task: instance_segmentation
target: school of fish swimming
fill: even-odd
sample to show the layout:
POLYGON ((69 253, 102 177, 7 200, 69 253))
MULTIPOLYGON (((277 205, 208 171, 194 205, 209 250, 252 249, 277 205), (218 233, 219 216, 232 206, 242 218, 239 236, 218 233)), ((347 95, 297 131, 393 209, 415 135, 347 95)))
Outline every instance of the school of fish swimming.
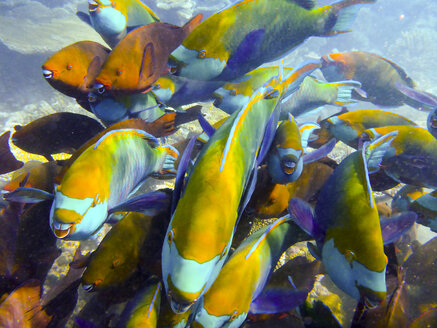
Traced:
MULTIPOLYGON (((318 8, 314 0, 239 0, 206 18, 200 13, 181 27, 162 22, 141 0, 88 0, 89 11, 76 14, 99 33, 107 45, 83 40, 62 48, 41 64, 43 77, 53 88, 70 97, 100 121, 84 115, 68 113, 51 114, 4 133, 0 138, 1 174, 13 172, 2 190, 0 241, 0 318, 1 327, 64 327, 76 306, 79 285, 94 295, 73 319, 73 327, 249 327, 253 326, 340 327, 340 323, 322 301, 309 302, 308 297, 319 274, 327 275, 338 288, 357 301, 352 327, 431 327, 437 324, 437 310, 430 300, 407 319, 404 300, 415 253, 403 263, 397 247, 418 223, 437 233, 437 97, 420 90, 402 68, 387 58, 361 51, 327 54, 294 67, 263 65, 285 57, 310 36, 329 37, 350 31, 360 8, 377 0, 343 0, 318 8), (83 256, 78 248, 66 276, 41 297, 42 284, 59 251, 56 240, 82 241, 96 237, 106 224, 113 226, 93 253, 83 256), (403 105, 429 113, 426 129, 401 115, 383 110, 403 105), (204 132, 170 145, 166 139, 185 123, 198 121, 204 132), (315 259, 296 258, 276 269, 285 250, 302 241, 315 259), (205 119, 199 102, 211 102, 228 116, 212 124, 205 119), (23 151, 44 156, 49 162, 20 162, 9 149, 9 142, 23 151), (142 186, 150 178, 174 180, 174 187, 144 193, 142 186), (327 157, 340 141, 355 150, 338 163, 327 157), (325 119, 309 123, 305 118, 327 104, 340 108, 325 119), (403 183, 402 187, 388 205, 377 202, 374 191, 386 192, 403 183), (348 106, 360 102, 371 102, 381 109, 348 111, 348 106), (115 318, 106 314, 107 307, 123 303, 123 308, 115 318), (272 219, 258 230, 249 234, 254 219, 272 219), (65 160, 54 160, 53 155, 64 151, 72 156, 65 160), (318 69, 325 80, 313 76, 318 69)), ((425 256, 418 245, 417 256, 425 256)))

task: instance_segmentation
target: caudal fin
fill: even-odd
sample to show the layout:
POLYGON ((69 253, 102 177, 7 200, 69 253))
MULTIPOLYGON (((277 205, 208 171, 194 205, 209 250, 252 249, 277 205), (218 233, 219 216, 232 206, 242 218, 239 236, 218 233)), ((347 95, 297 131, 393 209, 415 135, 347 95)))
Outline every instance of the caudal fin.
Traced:
POLYGON ((352 92, 353 90, 361 88, 361 83, 357 81, 349 80, 351 81, 344 81, 332 83, 331 84, 336 86, 337 88, 337 97, 333 103, 334 104, 340 106, 348 105, 351 104, 356 103, 356 101, 352 99, 352 92))
POLYGON ((159 179, 171 179, 175 177, 176 177, 176 173, 177 171, 175 167, 175 163, 179 156, 179 151, 178 153, 177 149, 170 145, 167 145, 163 146, 159 146, 165 149, 166 155, 161 169, 157 174, 153 174, 153 177, 159 179))
POLYGON ((330 15, 325 26, 325 36, 334 35, 350 31, 350 27, 354 21, 362 5, 369 4, 376 2, 376 0, 342 0, 331 5, 331 10, 330 15))

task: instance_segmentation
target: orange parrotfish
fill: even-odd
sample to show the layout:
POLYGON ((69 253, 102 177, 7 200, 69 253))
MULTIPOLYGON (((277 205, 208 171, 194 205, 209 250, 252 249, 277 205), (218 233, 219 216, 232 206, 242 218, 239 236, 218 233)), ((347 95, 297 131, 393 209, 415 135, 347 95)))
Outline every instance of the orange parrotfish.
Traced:
POLYGON ((315 1, 265 0, 240 0, 209 17, 191 33, 183 43, 172 54, 172 60, 176 66, 177 75, 199 80, 231 81, 266 63, 283 57, 311 36, 329 36, 348 31, 361 5, 375 2, 375 0, 344 0, 326 6, 315 8, 315 1))
POLYGON ((181 43, 191 32, 195 27, 199 25, 203 16, 199 14, 182 27, 175 26, 165 23, 154 23, 135 29, 119 42, 108 57, 102 69, 96 78, 94 87, 100 93, 106 92, 119 95, 136 93, 148 91, 156 80, 161 76, 169 72, 168 62, 168 58, 171 52, 178 47, 181 43))
POLYGON ((94 28, 111 48, 114 48, 121 39, 131 30, 137 27, 150 24, 159 21, 159 20, 155 13, 142 2, 139 0, 88 0, 88 6, 89 16, 81 11, 76 14, 84 21, 94 28))
POLYGON ((97 42, 91 41, 79 41, 63 48, 50 57, 42 66, 42 72, 44 77, 51 86, 57 90, 68 96, 75 98, 80 105, 86 109, 89 109, 87 99, 87 95, 94 83, 94 80, 108 56, 110 50, 97 42))

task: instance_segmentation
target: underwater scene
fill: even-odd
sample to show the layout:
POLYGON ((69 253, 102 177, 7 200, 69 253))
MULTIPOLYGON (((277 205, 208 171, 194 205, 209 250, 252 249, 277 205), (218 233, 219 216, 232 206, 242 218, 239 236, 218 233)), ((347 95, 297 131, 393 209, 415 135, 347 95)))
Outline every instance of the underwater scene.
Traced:
POLYGON ((1 0, 0 5, 0 307, 0 327, 66 327, 73 328, 166 327, 363 327, 437 327, 437 30, 437 1, 409 0, 47 0, 1 0))

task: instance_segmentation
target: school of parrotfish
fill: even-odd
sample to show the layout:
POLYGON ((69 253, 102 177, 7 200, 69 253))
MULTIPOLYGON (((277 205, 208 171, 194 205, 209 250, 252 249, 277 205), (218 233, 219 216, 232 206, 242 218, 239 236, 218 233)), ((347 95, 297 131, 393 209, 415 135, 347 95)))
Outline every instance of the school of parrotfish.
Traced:
POLYGON ((52 87, 73 99, 98 119, 74 113, 54 113, 4 133, 0 139, 0 174, 10 173, 8 182, 3 186, 0 217, 0 327, 64 327, 69 319, 71 327, 341 327, 341 323, 321 299, 308 298, 320 274, 327 275, 340 290, 357 301, 351 327, 437 327, 435 282, 427 286, 426 277, 436 274, 437 238, 424 245, 416 244, 406 256, 401 249, 419 224, 437 232, 437 97, 420 90, 400 66, 381 56, 361 51, 327 54, 294 67, 263 65, 284 57, 311 36, 327 37, 350 31, 360 8, 377 0, 343 0, 318 8, 314 0, 239 0, 206 18, 200 13, 181 27, 162 22, 141 0, 88 0, 89 12, 76 14, 99 33, 107 45, 83 40, 62 48, 42 64, 42 75, 52 87), (83 241, 95 237, 106 223, 113 226, 92 254, 82 255, 79 246, 66 276, 42 295, 42 284, 60 251, 55 243, 60 240, 83 241), (429 111, 427 128, 383 108, 405 105, 414 110, 429 111), (204 131, 172 145, 167 140, 181 125, 197 120, 204 131), (206 120, 198 103, 210 101, 228 116, 213 124, 206 120), (312 255, 278 262, 288 248, 302 241, 312 255), (26 152, 44 156, 49 162, 18 161, 11 152, 9 142, 26 152), (174 181, 174 187, 144 192, 142 186, 150 177, 174 181), (341 108, 325 119, 309 122, 304 118, 326 104, 341 108), (339 163, 327 157, 340 141, 355 149, 339 163), (403 183, 391 200, 379 203, 373 191, 385 192, 403 183), (80 287, 92 294, 79 313, 74 313, 80 287), (382 109, 348 111, 348 105, 369 101, 382 109), (267 220, 260 229, 250 233, 254 220, 267 220), (67 160, 54 160, 53 155, 62 152, 72 154, 67 160), (317 79, 313 73, 319 69, 325 80, 317 79), (118 316, 106 309, 118 306, 118 316))

